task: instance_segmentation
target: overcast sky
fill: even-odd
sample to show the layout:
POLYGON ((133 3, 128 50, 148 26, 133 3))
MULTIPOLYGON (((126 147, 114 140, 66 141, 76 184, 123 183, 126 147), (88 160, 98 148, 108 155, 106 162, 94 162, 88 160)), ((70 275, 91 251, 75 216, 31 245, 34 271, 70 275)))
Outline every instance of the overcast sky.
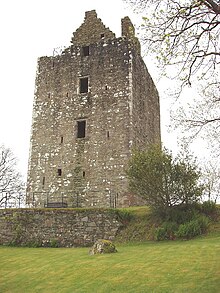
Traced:
MULTIPOLYGON (((1 78, 0 87, 0 143, 10 148, 18 159, 18 167, 26 180, 30 136, 35 77, 38 57, 48 55, 52 55, 54 48, 62 46, 69 46, 72 34, 82 23, 84 19, 85 11, 96 9, 99 18, 101 18, 104 24, 112 30, 118 38, 121 33, 121 18, 128 15, 134 24, 137 24, 141 18, 133 14, 131 10, 120 0, 83 0, 79 1, 67 0, 9 0, 0 2, 0 26, 1 30, 0 63, 0 74, 1 78)), ((161 102, 162 128, 162 132, 164 143, 170 147, 175 146, 167 135, 165 126, 168 122, 169 113, 165 108, 166 103, 161 102)), ((154 78, 156 74, 152 64, 147 60, 147 67, 154 78)), ((163 99, 163 93, 160 86, 160 91, 161 99, 163 99)))

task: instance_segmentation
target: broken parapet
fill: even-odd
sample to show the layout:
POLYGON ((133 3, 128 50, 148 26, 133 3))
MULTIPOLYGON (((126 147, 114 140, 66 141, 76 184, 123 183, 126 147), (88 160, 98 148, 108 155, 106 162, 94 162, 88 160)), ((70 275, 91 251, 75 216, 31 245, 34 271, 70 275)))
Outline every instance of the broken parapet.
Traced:
POLYGON ((135 30, 134 26, 131 21, 129 17, 127 16, 123 18, 122 17, 121 21, 122 37, 125 37, 129 39, 135 45, 135 49, 137 50, 140 55, 141 52, 141 48, 140 43, 138 39, 135 35, 135 30))

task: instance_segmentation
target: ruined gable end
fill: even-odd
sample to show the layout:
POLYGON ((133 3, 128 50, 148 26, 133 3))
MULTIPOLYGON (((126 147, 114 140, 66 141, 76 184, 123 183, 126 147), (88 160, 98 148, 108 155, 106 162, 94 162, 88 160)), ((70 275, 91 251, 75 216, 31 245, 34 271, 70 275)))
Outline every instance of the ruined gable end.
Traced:
POLYGON ((95 10, 93 10, 85 13, 84 23, 79 27, 73 35, 73 37, 71 43, 74 45, 82 45, 91 44, 102 41, 102 40, 106 40, 115 38, 115 34, 108 28, 103 24, 100 18, 97 18, 97 14, 95 10))

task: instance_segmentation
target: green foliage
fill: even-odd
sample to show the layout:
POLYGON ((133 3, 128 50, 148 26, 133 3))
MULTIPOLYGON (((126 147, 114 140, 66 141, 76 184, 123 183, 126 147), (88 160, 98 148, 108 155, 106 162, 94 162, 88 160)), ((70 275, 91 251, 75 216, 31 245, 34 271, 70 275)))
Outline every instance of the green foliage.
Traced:
POLYGON ((188 154, 180 155, 176 158, 173 158, 172 154, 165 149, 161 150, 161 147, 157 145, 153 145, 145 151, 135 151, 130 160, 127 172, 131 191, 145 199, 148 205, 154 209, 161 212, 162 210, 169 211, 169 208, 177 205, 190 204, 199 200, 203 190, 203 186, 199 183, 200 173, 195 162, 188 154))
POLYGON ((215 218, 216 215, 217 217, 218 211, 218 210, 215 202, 211 201, 206 201, 202 203, 201 208, 201 212, 207 216, 211 218, 215 218))
POLYGON ((207 217, 203 216, 200 216, 195 219, 191 220, 191 221, 180 225, 176 235, 179 238, 186 239, 190 239, 196 236, 203 234, 207 231, 209 223, 209 221, 207 217))
POLYGON ((196 203, 192 204, 183 204, 178 206, 168 207, 169 208, 159 210, 157 209, 154 211, 153 211, 156 217, 157 217, 161 220, 171 222, 176 222, 177 224, 181 224, 189 221, 196 217, 199 213, 199 205, 196 203))
POLYGON ((165 240, 173 240, 177 238, 184 239, 190 239, 196 236, 206 233, 209 225, 209 220, 206 216, 197 214, 195 214, 193 218, 193 214, 189 214, 190 216, 185 217, 189 219, 191 218, 191 220, 187 221, 183 221, 180 225, 175 222, 166 222, 162 223, 162 225, 155 230, 154 239, 158 241, 165 240))
POLYGON ((55 248, 59 247, 59 243, 58 243, 57 239, 50 239, 50 246, 51 248, 55 248))
POLYGON ((178 226, 177 223, 173 222, 164 222, 161 227, 158 227, 155 231, 155 240, 159 241, 166 240, 174 240, 176 238, 175 235, 176 231, 178 230, 178 226))
POLYGON ((38 248, 42 246, 42 245, 41 241, 37 240, 39 241, 34 240, 36 241, 31 241, 26 243, 24 246, 32 248, 38 248))
MULTIPOLYGON (((201 208, 202 204, 196 203, 195 204, 189 205, 173 207, 167 214, 160 215, 152 213, 147 207, 140 207, 135 209, 137 210, 126 209, 131 212, 133 216, 132 220, 122 227, 117 233, 116 242, 128 243, 136 241, 141 242, 139 241, 154 240, 158 241, 167 240, 174 240, 180 238, 177 234, 180 226, 190 222, 195 220, 199 227, 199 233, 202 234, 207 233, 207 227, 209 231, 215 231, 217 234, 220 230, 219 221, 212 222, 212 217, 207 217, 201 212, 201 208), (209 224, 209 218, 211 219, 209 224)), ((184 237, 180 237, 181 239, 184 237)))
POLYGON ((129 223, 134 217, 134 216, 129 210, 125 209, 111 209, 113 210, 109 210, 112 211, 115 215, 116 213, 117 220, 124 224, 125 225, 129 223))

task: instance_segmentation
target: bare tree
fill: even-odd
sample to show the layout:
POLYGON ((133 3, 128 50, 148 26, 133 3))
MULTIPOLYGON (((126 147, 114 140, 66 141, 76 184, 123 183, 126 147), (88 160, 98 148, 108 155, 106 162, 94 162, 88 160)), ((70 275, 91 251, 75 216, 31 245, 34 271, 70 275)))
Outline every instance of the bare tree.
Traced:
POLYGON ((220 83, 219 79, 220 71, 220 0, 166 0, 162 1, 158 0, 124 0, 133 5, 137 12, 141 12, 143 16, 142 33, 143 31, 143 40, 146 46, 148 52, 155 54, 159 65, 163 68, 162 73, 178 82, 178 87, 174 93, 178 98, 185 86, 195 85, 200 87, 200 95, 203 99, 196 102, 196 109, 183 109, 174 117, 181 126, 194 129, 193 136, 198 135, 202 130, 206 129, 210 134, 210 129, 216 129, 220 127, 220 104, 220 83))
POLYGON ((24 201, 24 184, 21 177, 20 173, 16 171, 16 160, 10 149, 3 147, 5 146, 0 146, 0 206, 1 208, 14 207, 20 207, 21 205, 24 201))
POLYGON ((202 176, 202 180, 205 187, 203 194, 205 200, 207 200, 207 199, 211 201, 217 202, 219 201, 220 193, 220 168, 219 168, 217 163, 211 162, 213 163, 207 162, 203 168, 202 176))

